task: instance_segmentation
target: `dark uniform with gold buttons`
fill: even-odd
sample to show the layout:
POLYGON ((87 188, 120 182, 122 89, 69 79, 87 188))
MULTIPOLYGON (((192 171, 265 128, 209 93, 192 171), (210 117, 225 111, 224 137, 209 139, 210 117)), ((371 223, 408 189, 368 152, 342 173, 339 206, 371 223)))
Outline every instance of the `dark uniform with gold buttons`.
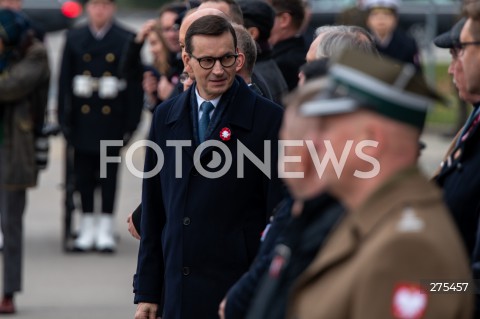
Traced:
MULTIPOLYGON (((102 213, 112 213, 116 187, 117 163, 107 163, 107 178, 99 178, 100 156, 100 140, 122 140, 126 142, 136 128, 140 118, 143 101, 143 93, 140 80, 131 76, 122 74, 123 66, 121 65, 129 45, 135 35, 114 22, 107 32, 101 37, 95 37, 88 25, 70 30, 67 35, 63 55, 59 85, 58 113, 59 121, 68 143, 74 150, 74 174, 76 181, 76 188, 81 194, 83 212, 93 212, 93 191, 98 183, 102 189, 102 213)), ((108 156, 115 156, 119 154, 120 147, 108 147, 108 156)), ((138 68, 142 68, 138 59, 138 68)))

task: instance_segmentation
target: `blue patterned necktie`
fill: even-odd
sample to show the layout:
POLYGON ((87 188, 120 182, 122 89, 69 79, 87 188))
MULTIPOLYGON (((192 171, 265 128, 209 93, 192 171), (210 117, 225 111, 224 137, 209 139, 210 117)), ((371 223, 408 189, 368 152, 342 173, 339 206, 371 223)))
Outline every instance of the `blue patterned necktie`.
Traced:
POLYGON ((210 121, 210 112, 214 109, 214 105, 210 102, 206 101, 201 104, 201 109, 203 113, 202 116, 199 121, 199 139, 200 143, 204 142, 206 137, 205 135, 210 121))

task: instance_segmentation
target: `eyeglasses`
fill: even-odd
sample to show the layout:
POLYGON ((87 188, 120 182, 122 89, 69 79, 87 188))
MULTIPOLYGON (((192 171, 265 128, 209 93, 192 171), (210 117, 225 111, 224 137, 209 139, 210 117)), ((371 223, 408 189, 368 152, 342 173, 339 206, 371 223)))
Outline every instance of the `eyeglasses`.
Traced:
POLYGON ((452 59, 456 60, 457 58, 458 60, 459 53, 459 49, 452 47, 454 48, 450 48, 450 50, 449 50, 452 57, 452 59))
POLYGON ((464 52, 466 47, 470 45, 475 46, 476 46, 480 45, 480 41, 473 41, 469 42, 459 42, 455 44, 454 48, 456 52, 457 57, 462 56, 464 52))
POLYGON ((221 57, 208 57, 210 56, 204 57, 195 57, 193 54, 189 53, 190 56, 198 61, 200 66, 204 69, 209 70, 207 69, 212 69, 216 63, 217 59, 220 63, 223 67, 230 67, 234 65, 238 56, 238 54, 227 54, 221 57))

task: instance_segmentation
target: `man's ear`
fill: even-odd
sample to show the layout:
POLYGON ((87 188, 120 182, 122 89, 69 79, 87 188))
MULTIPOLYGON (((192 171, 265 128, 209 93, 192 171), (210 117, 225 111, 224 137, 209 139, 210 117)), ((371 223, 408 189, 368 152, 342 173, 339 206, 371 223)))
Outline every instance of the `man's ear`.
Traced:
POLYGON ((240 71, 243 67, 245 63, 245 55, 237 50, 237 53, 238 55, 236 63, 237 63, 236 68, 235 67, 236 72, 240 71))
POLYGON ((375 123, 369 123, 364 127, 363 132, 359 132, 359 135, 363 141, 373 141, 379 144, 375 147, 366 147, 362 150, 365 154, 378 159, 380 155, 383 151, 386 146, 387 146, 385 142, 385 137, 386 133, 384 127, 380 126, 375 123))
POLYGON ((260 34, 260 32, 258 28, 256 27, 249 27, 247 30, 255 41, 259 39, 258 38, 260 34))
POLYGON ((288 12, 284 12, 279 15, 279 23, 280 27, 285 28, 286 28, 290 25, 292 20, 292 16, 288 12))
POLYGON ((189 54, 183 50, 182 55, 182 59, 184 66, 186 72, 189 73, 193 73, 193 70, 190 65, 191 58, 189 54))

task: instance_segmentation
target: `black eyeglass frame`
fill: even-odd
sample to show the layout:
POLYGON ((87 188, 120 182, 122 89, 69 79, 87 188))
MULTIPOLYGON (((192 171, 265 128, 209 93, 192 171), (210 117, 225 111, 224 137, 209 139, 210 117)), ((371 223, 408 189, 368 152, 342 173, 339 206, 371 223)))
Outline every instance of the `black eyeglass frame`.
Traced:
POLYGON ((206 70, 208 70, 212 69, 215 65, 218 60, 222 66, 226 68, 230 67, 234 65, 238 57, 238 54, 226 54, 220 57, 204 56, 206 57, 197 57, 192 54, 193 53, 188 53, 190 57, 194 58, 195 59, 199 62, 200 67, 201 67, 206 70), (226 66, 222 60, 222 59, 227 58, 232 58, 230 57, 234 57, 234 58, 231 64, 227 65, 226 66), (208 67, 206 67, 201 63, 208 59, 213 59, 213 63, 208 67))
POLYGON ((470 45, 474 46, 478 46, 480 45, 480 41, 472 41, 468 42, 457 42, 455 43, 453 48, 455 51, 457 56, 461 56, 463 53, 466 47, 470 45))

